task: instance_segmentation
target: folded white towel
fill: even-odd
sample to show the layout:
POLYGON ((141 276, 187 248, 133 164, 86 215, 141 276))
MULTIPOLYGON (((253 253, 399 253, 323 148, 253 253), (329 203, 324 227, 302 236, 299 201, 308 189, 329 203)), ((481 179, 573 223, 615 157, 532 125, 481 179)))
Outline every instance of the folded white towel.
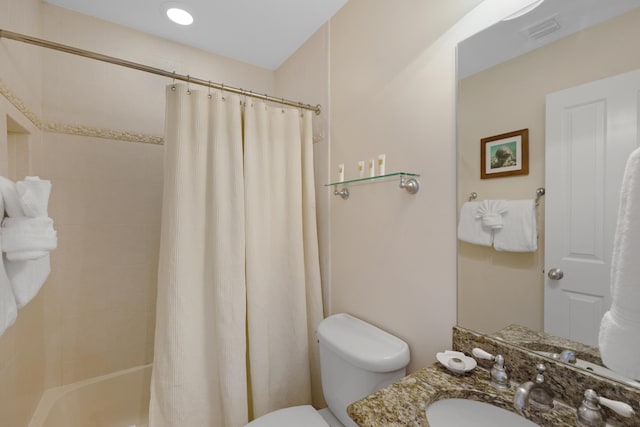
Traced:
POLYGON ((503 216, 507 211, 506 200, 485 200, 480 203, 476 213, 476 216, 481 218, 483 227, 495 230, 503 227, 503 216))
POLYGON ((4 202, 4 209, 10 217, 17 217, 24 216, 24 213, 22 209, 17 190, 16 184, 12 181, 4 177, 0 176, 0 192, 4 202))
POLYGON ((503 227, 500 229, 495 229, 493 242, 494 248, 498 251, 523 252, 535 252, 537 249, 537 237, 536 214, 535 200, 514 200, 506 202, 506 212, 503 217, 503 227))
POLYGON ((27 176, 24 180, 16 182, 16 188, 24 215, 28 217, 48 217, 48 203, 51 190, 51 182, 47 180, 42 180, 38 177, 27 176))
MULTIPOLYGON (((0 262, 0 335, 15 322, 17 315, 17 308, 15 298, 13 294, 9 279, 5 271, 4 262, 0 262)), ((0 197, 0 220, 4 215, 4 205, 2 197, 0 197)), ((0 237, 0 245, 1 243, 1 235, 0 237)))
POLYGON ((599 336, 599 347, 604 364, 612 370, 634 379, 640 380, 640 309, 640 231, 640 149, 636 149, 629 157, 623 177, 611 265, 611 287, 612 305, 602 319, 599 336))
POLYGON ((5 252, 7 260, 23 260, 36 259, 47 255, 49 251, 54 250, 57 246, 57 234, 53 227, 53 221, 49 218, 40 218, 17 217, 13 218, 5 218, 2 223, 2 227, 0 231, 2 235, 2 251, 5 252))
POLYGON ((492 229, 484 227, 482 224, 482 219, 476 215, 481 202, 465 202, 461 208, 460 217, 458 225, 458 239, 467 242, 478 245, 487 246, 491 246, 493 238, 492 229))
POLYGON ((15 261, 5 260, 6 273, 9 279, 18 310, 23 307, 34 298, 41 288, 50 273, 50 257, 47 252, 46 255, 35 260, 15 261))

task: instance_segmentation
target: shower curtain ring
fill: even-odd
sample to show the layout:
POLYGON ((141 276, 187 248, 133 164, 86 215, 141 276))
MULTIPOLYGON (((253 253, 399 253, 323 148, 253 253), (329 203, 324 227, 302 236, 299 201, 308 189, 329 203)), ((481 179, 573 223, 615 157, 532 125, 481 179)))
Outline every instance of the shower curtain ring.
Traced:
POLYGON ((175 74, 176 76, 175 69, 172 74, 173 74, 173 80, 171 90, 174 91, 176 90, 175 81, 175 74))
POLYGON ((211 82, 209 79, 208 84, 208 98, 210 99, 212 98, 211 91, 211 82))
POLYGON ((285 100, 283 96, 281 99, 281 112, 284 113, 285 113, 285 109, 284 108, 285 104, 285 100))
POLYGON ((187 92, 186 90, 187 95, 190 95, 191 94, 190 87, 190 77, 191 76, 187 75, 187 92))
POLYGON ((222 101, 225 101, 224 90, 224 85, 222 82, 221 87, 221 97, 222 101))

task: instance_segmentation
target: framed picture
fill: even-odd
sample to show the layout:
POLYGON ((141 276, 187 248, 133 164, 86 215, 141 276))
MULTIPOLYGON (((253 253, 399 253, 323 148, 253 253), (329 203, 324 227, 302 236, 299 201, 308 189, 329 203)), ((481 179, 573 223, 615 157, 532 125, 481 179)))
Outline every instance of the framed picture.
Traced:
POLYGON ((481 139, 480 169, 481 173, 481 179, 493 178, 518 175, 527 175, 529 171, 528 134, 528 128, 516 131, 502 134, 481 139))

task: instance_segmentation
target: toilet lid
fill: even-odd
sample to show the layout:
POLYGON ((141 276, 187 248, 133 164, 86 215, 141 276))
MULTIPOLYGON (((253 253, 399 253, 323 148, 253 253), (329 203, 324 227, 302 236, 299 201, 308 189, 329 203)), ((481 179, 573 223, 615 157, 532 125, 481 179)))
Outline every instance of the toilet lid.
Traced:
POLYGON ((286 408, 269 413, 258 418, 246 425, 245 427, 325 427, 329 427, 320 414, 310 405, 297 406, 286 408))

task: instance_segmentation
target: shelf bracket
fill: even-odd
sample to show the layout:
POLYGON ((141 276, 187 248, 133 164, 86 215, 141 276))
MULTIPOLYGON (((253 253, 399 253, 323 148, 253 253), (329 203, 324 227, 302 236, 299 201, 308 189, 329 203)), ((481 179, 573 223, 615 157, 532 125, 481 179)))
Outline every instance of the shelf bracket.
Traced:
POLYGON ((417 179, 413 178, 406 179, 404 175, 402 175, 401 174, 399 187, 406 190, 409 194, 415 194, 419 191, 420 185, 419 181, 417 179))
POLYGON ((350 194, 348 188, 344 187, 342 190, 338 191, 337 187, 335 187, 334 190, 333 194, 339 196, 344 200, 346 200, 349 198, 350 194))

